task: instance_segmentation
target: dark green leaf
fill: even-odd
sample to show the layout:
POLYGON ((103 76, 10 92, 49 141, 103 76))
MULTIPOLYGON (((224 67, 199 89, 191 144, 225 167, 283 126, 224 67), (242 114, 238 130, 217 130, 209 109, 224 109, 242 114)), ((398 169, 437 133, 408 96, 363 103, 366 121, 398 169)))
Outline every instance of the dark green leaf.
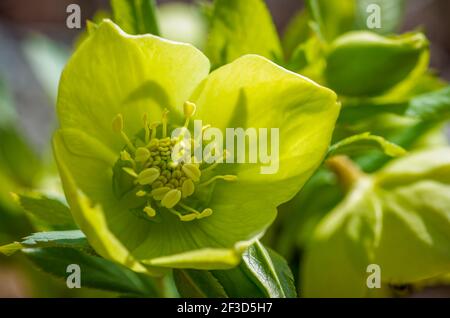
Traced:
POLYGON ((258 287, 248 275, 247 271, 244 269, 244 265, 242 264, 236 268, 230 270, 218 271, 210 271, 218 280, 223 287, 227 295, 232 298, 263 298, 267 297, 265 293, 258 287))
POLYGON ((25 237, 21 244, 27 247, 34 247, 35 244, 37 248, 38 247, 48 246, 69 247, 82 247, 84 248, 89 246, 85 236, 80 230, 74 230, 70 231, 61 231, 45 232, 41 232, 35 233, 27 237, 25 237))
MULTIPOLYGON (((401 131, 396 132, 390 138, 392 142, 406 149, 408 149, 416 142, 419 137, 424 135, 434 127, 435 127, 435 123, 430 121, 425 121, 411 126, 401 131)), ((383 154, 378 153, 374 153, 357 158, 355 160, 362 169, 367 172, 371 172, 375 171, 384 165, 390 158, 383 154)))
POLYGON ((216 278, 209 271, 189 270, 174 270, 174 278, 177 288, 179 292, 182 297, 195 298, 226 298, 227 296, 226 292, 216 278))
POLYGON ((285 260, 279 255, 273 251, 265 248, 262 244, 258 242, 251 246, 243 255, 243 261, 239 267, 230 270, 210 271, 186 270, 175 270, 174 275, 177 287, 182 297, 221 297, 244 298, 263 298, 267 297, 276 298, 296 297, 296 293, 293 276, 285 260))
POLYGON ((245 269, 255 283, 263 290, 267 297, 276 298, 292 298, 297 296, 297 295, 292 274, 285 260, 275 252, 267 249, 259 242, 257 242, 250 247, 247 252, 244 253, 243 257, 245 269))
POLYGON ((81 274, 81 287, 93 288, 116 292, 129 295, 139 296, 156 297, 159 295, 153 279, 145 275, 134 272, 124 267, 99 257, 90 255, 78 250, 70 248, 28 248, 23 250, 23 253, 40 269, 57 277, 65 279, 68 277, 67 268, 70 264, 76 264, 80 266, 81 274))
POLYGON ((19 250, 26 248, 68 247, 83 250, 90 251, 91 249, 87 240, 85 236, 81 231, 77 230, 73 230, 71 231, 64 231, 42 232, 35 233, 31 235, 24 238, 21 242, 17 242, 3 246, 0 246, 0 251, 1 253, 9 255, 19 250))
POLYGON ((148 33, 156 35, 160 35, 156 12, 156 4, 155 0, 111 0, 111 5, 113 12, 114 21, 126 32, 130 34, 146 34, 148 33))

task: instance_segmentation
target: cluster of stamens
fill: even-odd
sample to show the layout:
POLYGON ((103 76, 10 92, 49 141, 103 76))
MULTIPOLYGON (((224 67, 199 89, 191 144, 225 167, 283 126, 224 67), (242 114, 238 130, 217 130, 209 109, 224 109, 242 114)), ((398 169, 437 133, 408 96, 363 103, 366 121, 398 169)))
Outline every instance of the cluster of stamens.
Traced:
MULTIPOLYGON (((141 210, 147 218, 154 219, 157 215, 158 206, 164 208, 174 214, 182 221, 192 221, 210 216, 214 212, 209 208, 205 208, 200 211, 188 205, 185 199, 192 196, 195 192, 196 188, 208 185, 219 179, 227 181, 233 181, 237 179, 234 175, 216 176, 201 183, 202 171, 211 170, 218 164, 213 164, 204 168, 193 160, 186 162, 172 159, 172 152, 175 146, 183 140, 179 137, 175 138, 169 137, 167 133, 167 119, 168 111, 164 111, 161 122, 154 123, 149 125, 146 114, 143 119, 144 127, 144 137, 131 141, 123 130, 123 118, 121 114, 117 115, 113 121, 113 130, 120 134, 126 145, 120 154, 120 161, 128 164, 121 168, 122 172, 132 177, 134 185, 133 190, 137 198, 146 198, 146 204, 141 210)), ((186 119, 184 128, 188 129, 190 119, 195 112, 196 105, 187 101, 184 105, 184 112, 186 119)))

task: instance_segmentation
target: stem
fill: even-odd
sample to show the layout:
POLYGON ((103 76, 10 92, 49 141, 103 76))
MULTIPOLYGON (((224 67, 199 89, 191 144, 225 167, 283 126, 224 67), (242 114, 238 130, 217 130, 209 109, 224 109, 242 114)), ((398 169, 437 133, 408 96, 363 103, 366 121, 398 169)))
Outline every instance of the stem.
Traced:
POLYGON ((160 276, 162 277, 155 277, 154 279, 156 286, 158 290, 159 295, 161 298, 165 298, 168 297, 166 289, 165 280, 165 276, 160 276))
POLYGON ((326 161, 326 165, 334 172, 337 177, 339 182, 346 191, 347 191, 355 184, 357 180, 358 180, 365 175, 356 164, 349 158, 346 156, 341 155, 337 156, 334 156, 326 161))

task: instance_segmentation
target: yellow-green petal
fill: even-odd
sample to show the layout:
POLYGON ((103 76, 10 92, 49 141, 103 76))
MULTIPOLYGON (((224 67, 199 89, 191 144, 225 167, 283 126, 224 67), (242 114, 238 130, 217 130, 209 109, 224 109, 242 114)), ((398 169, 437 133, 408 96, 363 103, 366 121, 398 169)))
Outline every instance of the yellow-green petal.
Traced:
POLYGON ((209 71, 209 61, 203 54, 191 45, 169 41, 152 35, 133 36, 125 34, 118 26, 108 20, 104 20, 97 29, 76 51, 69 61, 63 72, 60 83, 57 109, 59 121, 62 128, 76 128, 99 140, 113 150, 118 151, 123 147, 123 142, 112 129, 111 124, 113 120, 120 112, 123 116, 124 131, 132 138, 142 127, 142 114, 147 113, 150 121, 159 121, 163 108, 172 109, 174 118, 181 116, 183 105, 199 82, 205 78, 209 71))
MULTIPOLYGON (((219 198, 227 191, 248 193, 247 201, 256 202, 266 197, 270 198, 268 209, 292 198, 320 164, 328 147, 340 107, 335 93, 300 75, 291 72, 262 57, 254 55, 247 55, 212 72, 195 93, 192 99, 197 105, 197 117, 203 120, 204 125, 209 124, 213 127, 219 127, 223 132, 227 128, 267 128, 270 139, 272 127, 279 130, 279 160, 273 159, 272 173, 263 174, 261 168, 268 168, 269 164, 223 164, 223 174, 237 175, 237 182, 227 182, 219 186, 224 189, 217 191, 219 198)), ((264 210, 253 212, 260 218, 272 218, 270 211, 266 216, 264 210)))
POLYGON ((320 222, 314 234, 311 245, 307 249, 302 274, 302 284, 301 289, 306 297, 352 297, 379 296, 375 291, 367 288, 366 281, 369 275, 366 270, 371 263, 379 266, 382 287, 386 288, 390 285, 420 285, 428 280, 437 278, 450 273, 450 200, 448 196, 450 192, 450 148, 438 148, 420 152, 395 160, 380 171, 369 177, 365 177, 357 182, 343 201, 320 222), (329 271, 329 264, 333 264, 333 271, 329 271))

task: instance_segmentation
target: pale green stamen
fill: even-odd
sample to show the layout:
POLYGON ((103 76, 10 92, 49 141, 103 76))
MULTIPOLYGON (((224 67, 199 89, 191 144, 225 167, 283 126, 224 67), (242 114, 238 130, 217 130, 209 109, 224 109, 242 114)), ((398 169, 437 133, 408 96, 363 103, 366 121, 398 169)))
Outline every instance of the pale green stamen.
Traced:
MULTIPOLYGON (((120 170, 134 178, 135 187, 130 191, 134 191, 137 198, 144 198, 148 200, 147 204, 141 206, 141 210, 144 215, 151 219, 155 217, 157 213, 156 207, 162 208, 176 215, 181 221, 186 222, 204 218, 212 215, 212 209, 208 208, 199 211, 191 207, 184 199, 194 196, 191 200, 196 203, 195 191, 197 187, 207 185, 219 179, 230 181, 236 180, 236 176, 216 176, 201 184, 198 184, 204 173, 212 171, 220 163, 215 163, 204 169, 200 169, 200 164, 194 162, 176 162, 172 158, 172 153, 177 144, 186 140, 168 136, 168 111, 164 110, 162 120, 149 125, 147 113, 143 115, 144 134, 138 134, 133 144, 123 130, 123 118, 120 113, 114 119, 112 125, 114 131, 120 133, 126 144, 126 148, 120 152, 120 160, 126 165, 120 170), (162 130, 157 129, 162 122, 162 130)), ((186 120, 183 128, 188 132, 190 121, 196 110, 196 105, 187 101, 184 105, 184 111, 186 120)), ((194 153, 185 153, 192 158, 194 153)), ((192 139, 185 142, 194 143, 192 139)), ((205 125, 204 129, 209 128, 205 125)))
POLYGON ((220 176, 216 176, 203 183, 199 184, 199 188, 200 187, 206 186, 212 183, 217 180, 222 180, 232 182, 237 180, 237 176, 233 175, 226 175, 220 176))

